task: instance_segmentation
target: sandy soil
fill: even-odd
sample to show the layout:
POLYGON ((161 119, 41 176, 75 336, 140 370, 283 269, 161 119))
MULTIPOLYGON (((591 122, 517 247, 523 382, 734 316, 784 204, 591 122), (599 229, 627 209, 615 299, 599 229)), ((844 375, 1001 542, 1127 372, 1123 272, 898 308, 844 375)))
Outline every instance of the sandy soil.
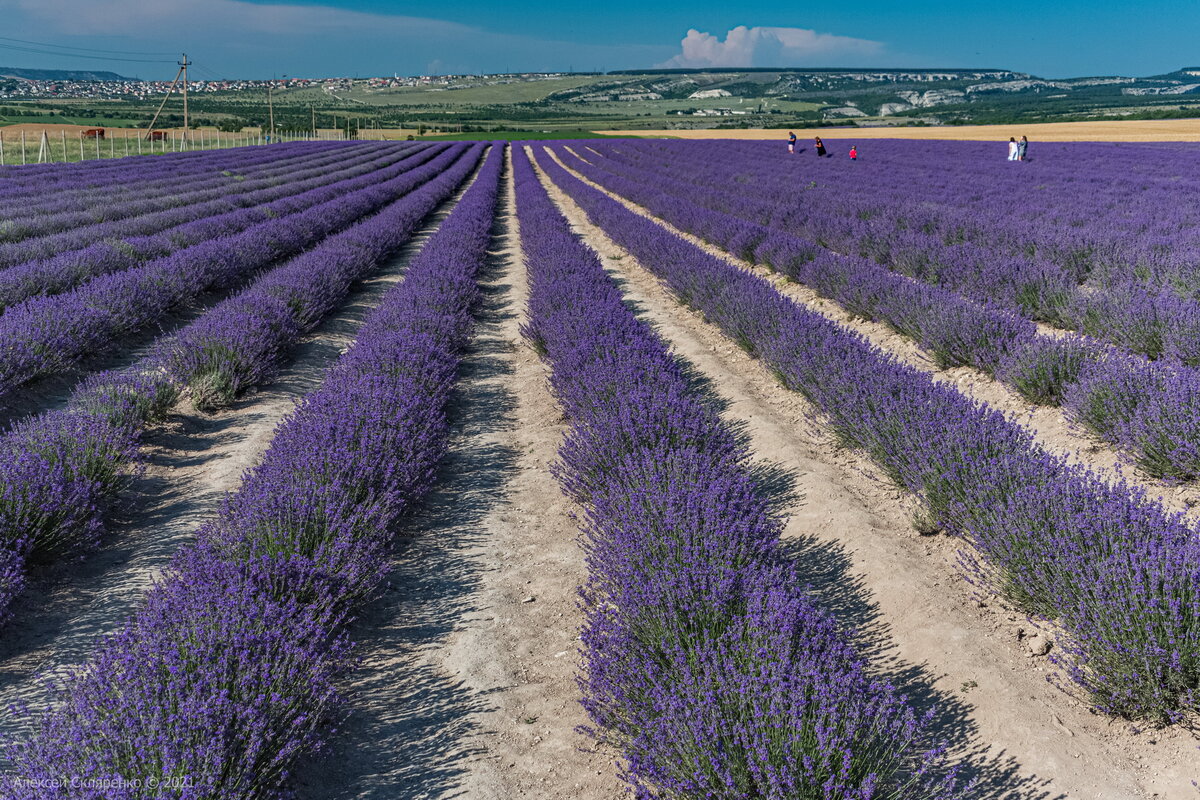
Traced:
POLYGON ((1177 119, 1173 120, 1116 120, 1004 125, 952 126, 827 127, 811 129, 651 130, 599 131, 607 135, 628 135, 642 137, 665 137, 687 139, 748 139, 785 141, 790 130, 803 139, 818 136, 832 140, 845 139, 903 139, 1003 141, 1014 135, 1027 135, 1031 141, 1058 142, 1083 141, 1143 142, 1167 141, 1184 142, 1200 141, 1200 119, 1177 119))
MULTIPOLYGON (((14 606, 14 618, 0 633, 0 708, 7 710, 12 703, 26 703, 35 711, 50 699, 43 679, 62 674, 86 660, 98 638, 115 631, 137 607, 143 594, 167 565, 178 547, 191 539, 197 527, 214 513, 222 496, 237 486, 244 470, 254 465, 272 439, 276 425, 298 400, 318 386, 326 370, 349 345, 366 315, 376 306, 383 293, 401 279, 407 264, 453 203, 447 202, 403 249, 372 277, 358 284, 343 306, 295 348, 292 359, 271 384, 241 399, 234 407, 211 416, 195 413, 184 398, 166 423, 148 434, 145 450, 148 468, 125 495, 129 498, 116 514, 102 548, 79 562, 54 565, 34 575, 31 585, 14 606)), ((26 714, 0 714, 0 736, 20 734, 32 720, 26 714)))
POLYGON ((626 295, 683 357, 710 380, 711 389, 728 403, 726 417, 746 423, 755 453, 792 470, 805 502, 793 512, 786 535, 812 576, 821 599, 859 632, 863 646, 921 705, 933 702, 940 706, 939 731, 953 743, 956 755, 970 759, 982 782, 979 797, 1191 798, 1195 740, 1180 730, 1136 733, 1132 726, 1091 713, 1084 704, 1046 681, 1053 669, 1044 657, 1033 657, 1026 642, 1038 632, 1034 625, 995 597, 976 598, 956 567, 958 545, 951 537, 919 537, 908 520, 912 503, 859 454, 842 451, 818 422, 820 415, 797 394, 783 390, 764 368, 667 295, 657 280, 590 223, 570 199, 556 189, 553 194, 578 231, 603 255, 607 267, 623 280, 626 295))
POLYGON ((118 340, 101 349, 96 350, 63 371, 37 378, 15 389, 0 400, 0 430, 5 430, 15 421, 40 412, 64 408, 70 399, 72 393, 83 379, 97 372, 120 369, 130 366, 149 354, 168 336, 180 330, 220 302, 239 291, 247 284, 240 284, 227 291, 207 291, 169 310, 163 318, 144 328, 126 333, 118 340))
POLYGON ((521 339, 519 329, 527 293, 509 181, 492 264, 484 279, 485 301, 473 344, 465 359, 452 412, 454 438, 438 490, 407 525, 387 592, 362 615, 352 632, 366 659, 353 684, 357 702, 326 758, 299 773, 297 784, 301 798, 577 798, 589 800, 622 796, 613 753, 596 752, 576 727, 586 722, 574 680, 578 665, 577 637, 581 619, 574 598, 585 571, 570 507, 549 470, 566 425, 546 383, 547 369, 521 339))

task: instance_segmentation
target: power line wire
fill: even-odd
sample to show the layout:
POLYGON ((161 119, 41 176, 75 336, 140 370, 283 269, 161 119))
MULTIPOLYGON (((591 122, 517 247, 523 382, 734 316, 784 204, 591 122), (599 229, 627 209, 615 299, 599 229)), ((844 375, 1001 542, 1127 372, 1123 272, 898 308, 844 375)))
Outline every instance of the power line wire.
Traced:
POLYGON ((150 56, 174 56, 175 52, 151 51, 127 51, 90 48, 71 45, 62 45, 0 36, 0 41, 5 41, 50 48, 119 55, 150 56))
POLYGON ((51 51, 0 43, 0 49, 54 56, 61 58, 87 59, 111 62, 145 63, 162 64, 172 64, 176 62, 159 59, 137 59, 108 56, 97 56, 51 51))
POLYGON ((194 62, 190 62, 191 66, 203 75, 207 77, 204 79, 219 82, 229 82, 228 78, 219 75, 212 70, 205 67, 194 62))

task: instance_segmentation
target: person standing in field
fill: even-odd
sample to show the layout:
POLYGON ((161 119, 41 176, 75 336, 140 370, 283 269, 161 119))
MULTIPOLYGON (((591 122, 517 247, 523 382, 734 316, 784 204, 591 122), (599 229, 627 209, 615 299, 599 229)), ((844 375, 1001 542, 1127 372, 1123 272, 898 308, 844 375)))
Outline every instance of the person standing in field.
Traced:
POLYGON ((1018 153, 1019 147, 1014 137, 1010 137, 1008 155, 1008 161, 1016 161, 1018 158, 1018 153))
POLYGON ((827 155, 826 149, 820 137, 815 137, 815 145, 816 153, 818 157, 822 157, 827 155))
POLYGON ((1025 162, 1027 153, 1028 143, 1027 137, 1023 135, 1018 145, 1017 160, 1025 162))
POLYGON ((855 145, 850 148, 849 152, 849 156, 851 160, 857 160, 858 151, 856 145, 855 145))
POLYGON ((788 150, 789 154, 794 154, 797 138, 794 132, 789 132, 788 141, 788 150))

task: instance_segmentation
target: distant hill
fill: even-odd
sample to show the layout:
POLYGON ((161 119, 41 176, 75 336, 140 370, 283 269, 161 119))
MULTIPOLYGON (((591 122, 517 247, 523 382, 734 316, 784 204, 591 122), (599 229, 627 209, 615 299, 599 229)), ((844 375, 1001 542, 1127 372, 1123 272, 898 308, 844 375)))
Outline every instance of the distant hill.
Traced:
POLYGON ((583 112, 610 113, 621 103, 631 108, 630 117, 643 116, 656 104, 672 127, 762 127, 795 122, 862 125, 911 124, 976 124, 1102 118, 1112 116, 1140 116, 1144 118, 1200 117, 1200 67, 1188 67, 1153 77, 1106 76, 1048 79, 1012 70, 987 68, 754 68, 665 69, 616 72, 577 81, 545 95, 542 106, 575 106, 583 112))
POLYGON ((137 80, 122 76, 117 73, 106 71, 64 70, 51 70, 5 67, 0 67, 0 78, 9 78, 48 81, 122 81, 137 80))
MULTIPOLYGON (((1200 65, 1152 76, 1109 75, 1048 78, 1004 68, 766 68, 658 69, 610 73, 533 73, 354 78, 291 79, 276 85, 272 108, 265 107, 264 81, 238 80, 193 82, 192 118, 204 125, 260 127, 272 111, 278 128, 299 132, 334 119, 353 119, 364 128, 471 132, 510 131, 540 132, 602 130, 847 126, 1016 124, 1124 118, 1139 119, 1200 118, 1200 65)), ((148 122, 155 112, 165 85, 151 86, 107 72, 37 70, 0 67, 0 101, 10 121, 68 112, 83 123, 103 119, 148 122), (29 81, 36 77, 54 86, 29 81)), ((173 99, 167 104, 173 125, 182 122, 180 103, 173 99)))

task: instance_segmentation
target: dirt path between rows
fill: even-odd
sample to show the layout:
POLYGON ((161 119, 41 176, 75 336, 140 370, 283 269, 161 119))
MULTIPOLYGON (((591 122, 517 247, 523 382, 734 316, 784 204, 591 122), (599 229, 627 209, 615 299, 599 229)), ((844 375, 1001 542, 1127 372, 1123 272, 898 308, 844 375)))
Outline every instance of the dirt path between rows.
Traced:
POLYGON ((482 280, 485 298, 474 340, 465 358, 451 412, 454 434, 438 490, 406 525, 386 593, 363 613, 351 631, 365 659, 352 684, 354 707, 325 758, 304 769, 296 780, 299 797, 316 800, 468 797, 473 799, 550 798, 601 800, 623 796, 612 752, 596 752, 589 740, 574 729, 586 722, 574 678, 578 665, 577 638, 581 620, 574 597, 585 570, 570 506, 549 470, 566 425, 546 383, 547 369, 519 336, 528 292, 518 239, 510 168, 492 262, 482 280))
POLYGON ((164 340, 197 319, 217 304, 247 287, 252 279, 225 291, 207 291, 170 310, 164 318, 136 331, 129 331, 119 339, 94 352, 62 371, 39 377, 17 388, 0 400, 0 430, 6 429, 16 422, 39 413, 65 408, 79 383, 92 374, 103 371, 123 369, 146 357, 164 340))
MULTIPOLYGON (((284 258, 259 269, 249 270, 232 285, 222 288, 210 288, 168 309, 163 317, 135 330, 128 331, 59 371, 36 377, 0 398, 0 430, 5 429, 15 422, 41 412, 61 409, 67 406, 73 392, 81 381, 94 373, 128 367, 150 354, 165 340, 226 299, 243 291, 262 275, 291 259, 284 258)), ((89 278, 66 292, 79 290, 93 278, 89 278)), ((142 267, 151 262, 144 261, 129 269, 142 267)), ((117 272, 96 277, 109 277, 117 272)), ((346 230, 347 225, 334 234, 346 230)), ((6 309, 0 308, 0 316, 6 309)))
MULTIPOLYGON (((573 175, 638 214, 649 219, 708 253, 770 282, 781 294, 832 321, 863 336, 872 344, 906 364, 928 374, 936 381, 949 384, 965 395, 1005 413, 1014 422, 1032 433, 1036 441, 1047 450, 1090 468, 1106 478, 1125 481, 1144 490, 1170 510, 1180 512, 1195 522, 1200 520, 1200 482, 1174 486, 1149 476, 1131 464, 1109 445, 1067 419, 1062 409, 1029 403, 1014 390, 980 370, 971 367, 941 368, 910 338, 891 329, 886 324, 856 318, 835 301, 823 297, 807 286, 737 257, 656 217, 645 208, 616 194, 574 170, 554 154, 555 160, 573 175)), ((1067 332, 1039 325, 1040 333, 1049 336, 1064 336, 1067 332)))
POLYGON ((552 186, 551 194, 584 239, 595 248, 638 311, 710 382, 711 389, 727 403, 726 418, 746 423, 754 452, 793 471, 804 500, 793 512, 785 534, 823 603, 856 630, 863 650, 921 706, 937 703, 939 732, 953 744, 954 755, 969 761, 982 782, 977 797, 1014 798, 1194 798, 1191 776, 1196 742, 1179 730, 1135 733, 1128 725, 1091 713, 1085 705, 1046 682, 1052 668, 1045 657, 1033 657, 1025 643, 1036 633, 1034 626, 995 598, 976 599, 956 568, 957 543, 951 537, 920 537, 909 522, 912 503, 861 455, 840 449, 818 421, 819 413, 798 394, 784 390, 761 364, 749 358, 697 314, 679 305, 650 273, 603 234, 563 192, 552 186))
POLYGON ((13 620, 0 631, 0 737, 22 736, 36 716, 7 712, 13 703, 25 703, 35 712, 50 701, 44 678, 62 675, 86 660, 98 638, 114 632, 136 610, 144 594, 180 546, 192 539, 197 528, 214 514, 223 495, 237 487, 244 471, 256 464, 273 437, 277 424, 303 396, 318 387, 329 367, 353 341, 363 320, 377 305, 383 294, 401 279, 409 262, 448 212, 465 187, 430 216, 410 241, 371 277, 356 284, 343 305, 295 348, 288 364, 270 384, 242 398, 233 407, 213 415, 196 413, 184 398, 164 425, 149 431, 143 451, 148 461, 146 472, 134 482, 124 507, 117 510, 100 550, 77 562, 58 564, 37 573, 13 609, 13 620))

